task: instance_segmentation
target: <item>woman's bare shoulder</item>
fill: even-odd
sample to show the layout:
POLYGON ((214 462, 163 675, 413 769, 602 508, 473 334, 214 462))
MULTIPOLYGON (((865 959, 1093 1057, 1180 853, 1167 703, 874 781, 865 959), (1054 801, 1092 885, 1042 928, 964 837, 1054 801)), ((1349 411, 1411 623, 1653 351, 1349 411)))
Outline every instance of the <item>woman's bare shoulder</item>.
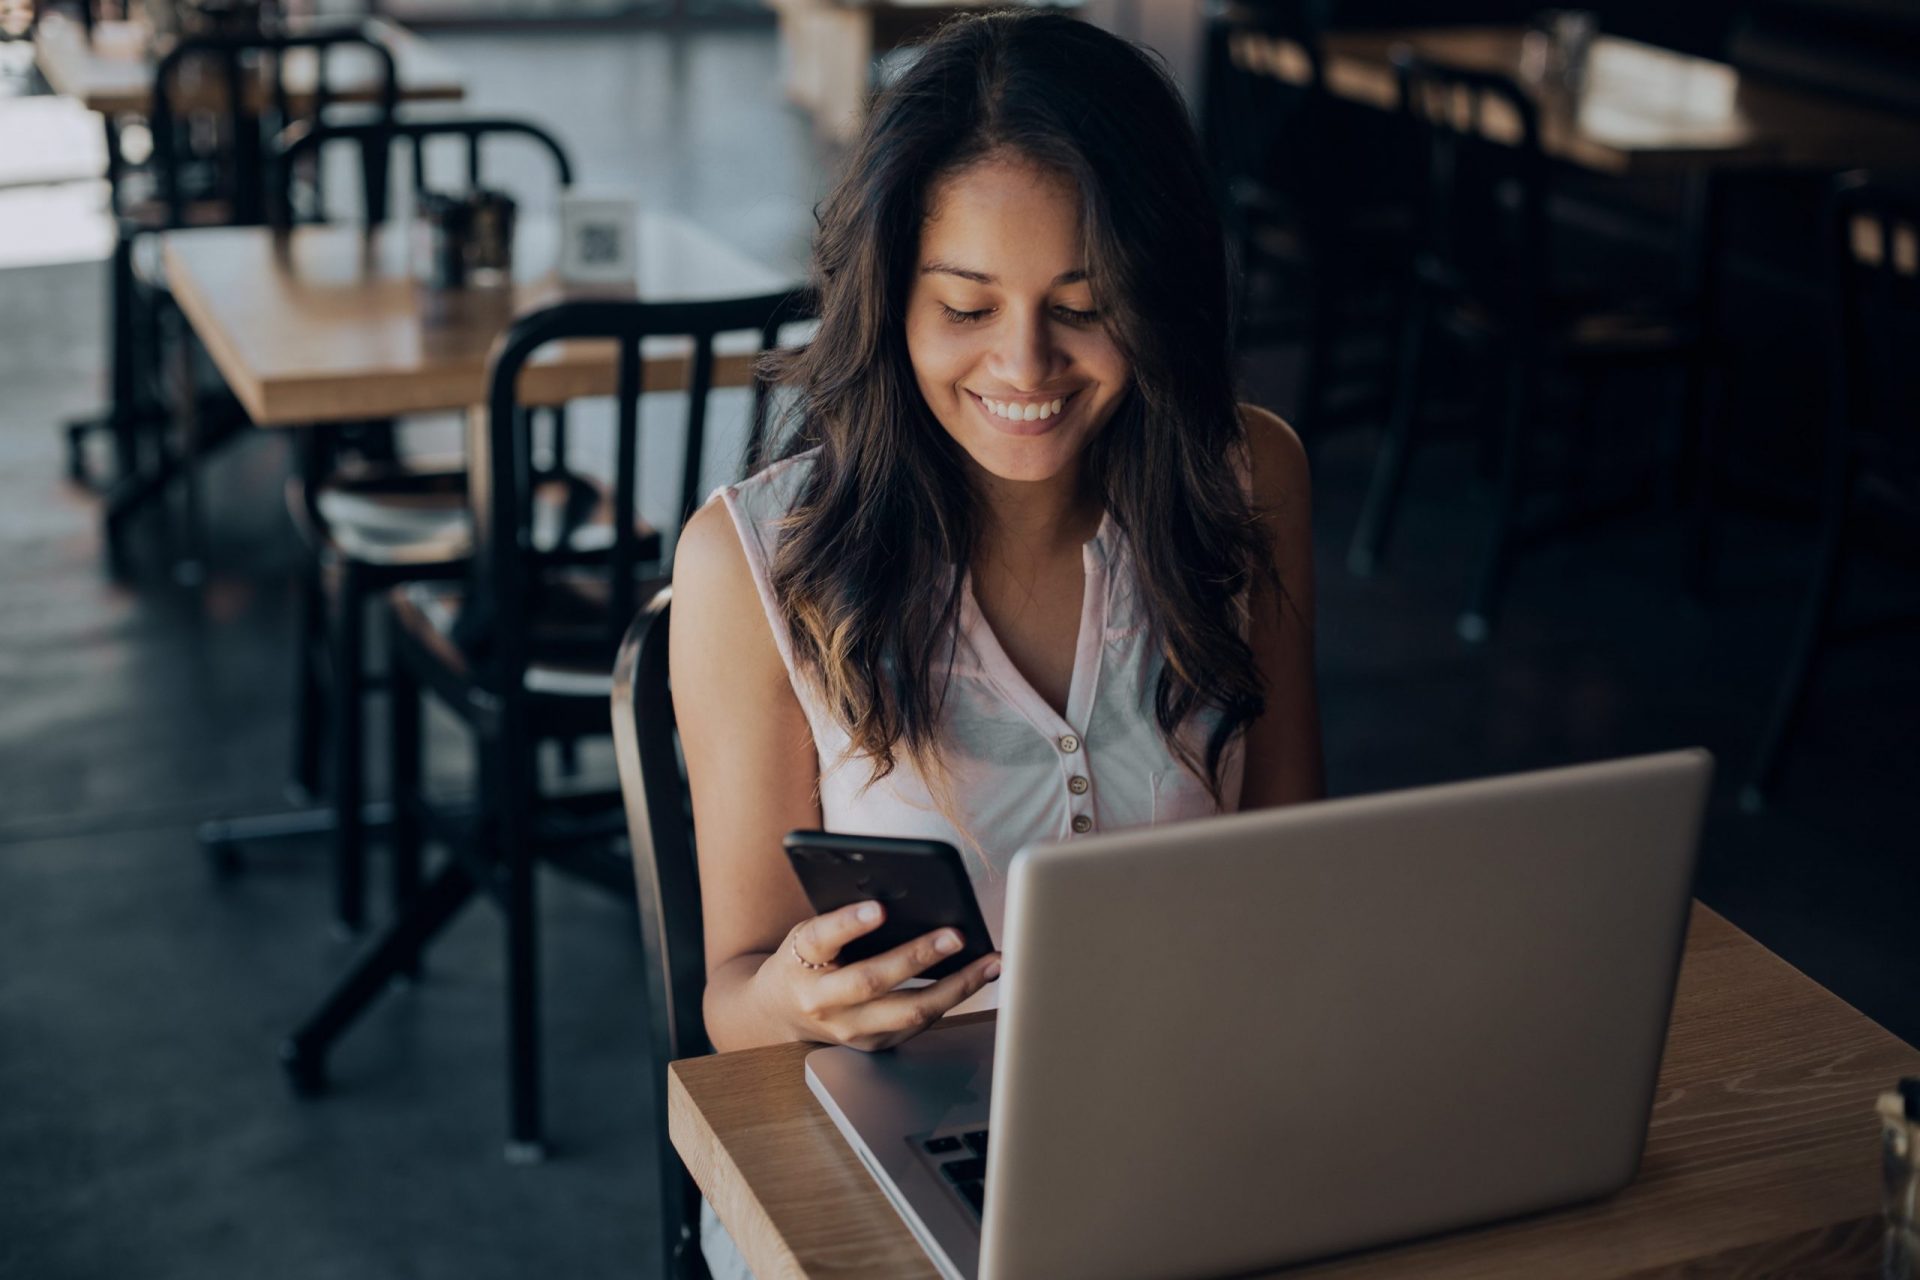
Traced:
POLYGON ((1296 432, 1279 416, 1262 407, 1243 403, 1239 410, 1246 440, 1251 473, 1250 488, 1257 504, 1266 509, 1306 506, 1310 499, 1310 472, 1306 452, 1296 432))
POLYGON ((682 528, 675 546, 673 570, 676 598, 688 588, 697 593, 730 596, 743 586, 750 597, 754 592, 751 570, 735 523, 724 502, 716 497, 700 507, 682 528))
POLYGON ((691 655, 695 647, 724 646, 737 660, 743 645, 757 656, 780 662, 739 529, 726 504, 718 496, 699 508, 683 527, 675 547, 673 565, 674 639, 698 640, 693 644, 676 644, 675 653, 691 655))

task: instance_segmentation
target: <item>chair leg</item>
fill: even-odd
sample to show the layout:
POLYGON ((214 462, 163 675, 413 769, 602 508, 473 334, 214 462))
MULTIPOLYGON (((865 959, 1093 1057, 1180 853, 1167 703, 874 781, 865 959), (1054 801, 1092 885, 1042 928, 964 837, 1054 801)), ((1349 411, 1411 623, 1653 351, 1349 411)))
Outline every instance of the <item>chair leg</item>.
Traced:
POLYGON ((1829 503, 1822 532, 1816 573, 1803 609, 1786 669, 1747 782, 1740 795, 1740 807, 1749 813, 1761 810, 1777 782, 1788 743, 1804 711, 1812 679, 1829 626, 1842 574, 1849 510, 1850 487, 1829 503))
POLYGON ((1428 324, 1427 301, 1419 296, 1409 297, 1400 342, 1400 367, 1393 407, 1348 557, 1349 570, 1358 575, 1369 576, 1377 569, 1396 515, 1423 391, 1422 385, 1428 324))
POLYGON ((325 708, 319 668, 321 652, 325 645, 325 600, 320 565, 312 562, 301 571, 296 636, 292 786, 301 794, 300 803, 309 803, 321 790, 321 755, 324 736, 325 708))
POLYGON ((701 1196, 697 1185, 675 1155, 673 1159, 673 1167, 664 1174, 673 1190, 672 1198, 678 1201, 673 1212, 665 1218, 666 1230, 677 1237, 670 1242, 669 1268, 666 1274, 676 1280, 713 1280, 703 1252, 699 1233, 701 1196))
POLYGON ((332 801, 335 812, 334 861, 337 918, 344 929, 357 933, 365 924, 365 890, 363 718, 364 668, 363 642, 365 586, 355 565, 350 560, 339 563, 333 620, 332 703, 330 718, 333 737, 332 801))
POLYGON ((1500 452, 1497 496, 1486 544, 1466 609, 1457 621, 1456 629, 1460 638, 1470 643, 1482 643, 1490 634, 1492 618, 1502 592, 1512 556, 1513 527, 1519 503, 1519 491, 1528 421, 1532 408, 1532 385, 1535 372, 1533 352, 1524 345, 1508 353, 1507 393, 1500 452))
POLYGON ((393 923, 361 957, 320 1006, 287 1041, 281 1051, 282 1062, 298 1092, 313 1093, 324 1087, 325 1058, 332 1044, 403 969, 407 958, 416 955, 458 912, 479 887, 461 862, 450 859, 425 886, 410 913, 393 923))
POLYGON ((482 837, 494 839, 503 876, 506 945, 509 1131, 504 1158, 514 1164, 537 1163, 546 1157, 541 1111, 537 974, 536 885, 531 818, 536 789, 533 745, 522 727, 513 725, 510 720, 497 739, 483 750, 485 776, 494 777, 498 819, 482 837))
MULTIPOLYGON (((390 621, 388 695, 390 715, 390 746, 389 761, 392 814, 390 842, 390 861, 393 915, 401 919, 414 909, 419 896, 421 879, 420 782, 422 768, 421 691, 412 671, 400 657, 399 625, 390 621)), ((401 970, 409 978, 418 978, 422 965, 418 951, 404 960, 401 970)))

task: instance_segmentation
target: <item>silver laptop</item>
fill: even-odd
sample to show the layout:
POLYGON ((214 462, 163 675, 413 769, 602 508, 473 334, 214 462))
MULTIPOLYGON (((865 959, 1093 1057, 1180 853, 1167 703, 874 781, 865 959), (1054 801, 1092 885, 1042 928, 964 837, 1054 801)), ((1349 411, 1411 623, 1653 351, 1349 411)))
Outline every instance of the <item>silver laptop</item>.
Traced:
POLYGON ((1632 1180, 1643 1147, 1683 941, 1711 757, 1687 751, 1140 830, 1023 851, 1011 866, 998 1019, 932 1031, 887 1054, 823 1048, 807 1057, 807 1082, 945 1277, 989 1280, 1215 1276, 1274 1266, 1604 1196, 1632 1180))

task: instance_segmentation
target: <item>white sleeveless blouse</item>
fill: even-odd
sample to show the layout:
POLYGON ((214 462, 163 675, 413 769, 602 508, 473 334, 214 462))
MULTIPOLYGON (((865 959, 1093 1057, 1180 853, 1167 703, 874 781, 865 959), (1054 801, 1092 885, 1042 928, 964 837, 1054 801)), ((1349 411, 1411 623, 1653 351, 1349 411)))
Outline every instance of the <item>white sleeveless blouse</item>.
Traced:
MULTIPOLYGON (((956 652, 939 735, 951 818, 936 803, 926 781, 903 754, 890 775, 872 784, 870 761, 851 752, 849 734, 824 705, 811 679, 796 669, 785 622, 774 600, 769 573, 781 536, 780 522, 800 496, 816 456, 810 452, 772 465, 746 481, 716 491, 734 521, 776 643, 812 731, 821 770, 819 792, 824 828, 834 832, 940 839, 960 848, 997 947, 1005 908, 1005 873, 1014 853, 1031 844, 1212 815, 1220 810, 1203 784, 1171 754, 1156 725, 1153 697, 1163 663, 1138 597, 1127 540, 1107 517, 1084 549, 1085 584, 1078 639, 1065 715, 1056 712, 1015 668, 979 610, 969 582, 963 587, 956 652)), ((1244 748, 1236 737, 1223 756, 1223 792, 1229 812, 1239 806, 1244 748)), ((1209 711, 1186 726, 1200 748, 1218 715, 1209 711)), ((963 1008, 993 1007, 977 997, 963 1008)))

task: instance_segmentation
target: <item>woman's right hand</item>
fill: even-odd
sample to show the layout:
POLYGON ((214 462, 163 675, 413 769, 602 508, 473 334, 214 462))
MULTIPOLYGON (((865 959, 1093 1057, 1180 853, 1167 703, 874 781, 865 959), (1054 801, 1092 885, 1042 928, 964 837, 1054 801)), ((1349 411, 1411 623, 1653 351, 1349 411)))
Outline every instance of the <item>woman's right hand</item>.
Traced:
POLYGON ((1000 974, 1000 955, 992 953, 924 987, 895 989, 962 948, 957 930, 939 929, 875 956, 842 966, 833 963, 843 947, 881 926, 885 911, 878 902, 862 902, 801 921, 789 933, 778 951, 767 957, 754 977, 763 997, 792 1025, 798 1038, 848 1046, 870 1052, 893 1047, 924 1030, 1000 974), (800 959, 829 967, 810 970, 800 959))

